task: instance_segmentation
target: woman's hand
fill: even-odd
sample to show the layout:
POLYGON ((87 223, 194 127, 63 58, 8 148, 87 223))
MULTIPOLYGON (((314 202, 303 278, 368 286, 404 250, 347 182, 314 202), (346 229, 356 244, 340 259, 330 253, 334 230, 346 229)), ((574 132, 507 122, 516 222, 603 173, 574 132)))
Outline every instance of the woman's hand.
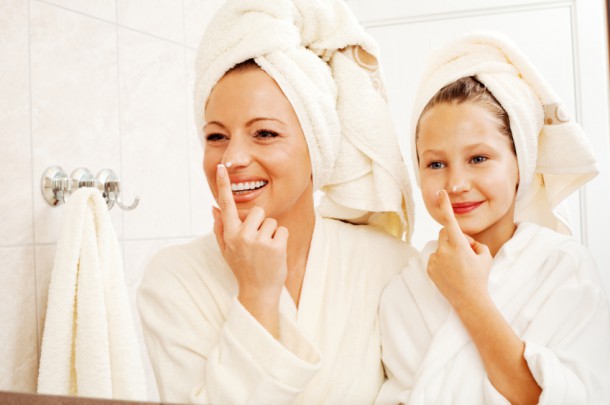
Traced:
POLYGON ((233 197, 229 176, 224 165, 218 165, 216 179, 218 190, 218 202, 220 209, 213 208, 215 237, 223 256, 236 277, 239 287, 238 300, 273 336, 278 337, 279 329, 279 299, 287 274, 287 243, 289 235, 286 228, 278 225, 275 219, 265 217, 264 209, 253 206, 242 223, 239 217, 233 197))
POLYGON ((460 306, 473 299, 488 296, 487 286, 488 278, 493 259, 486 245, 477 242, 462 232, 456 219, 446 190, 440 190, 438 198, 438 202, 441 213, 441 223, 443 227, 439 233, 437 251, 430 256, 427 269, 428 274, 439 290, 456 310, 459 310, 460 306))

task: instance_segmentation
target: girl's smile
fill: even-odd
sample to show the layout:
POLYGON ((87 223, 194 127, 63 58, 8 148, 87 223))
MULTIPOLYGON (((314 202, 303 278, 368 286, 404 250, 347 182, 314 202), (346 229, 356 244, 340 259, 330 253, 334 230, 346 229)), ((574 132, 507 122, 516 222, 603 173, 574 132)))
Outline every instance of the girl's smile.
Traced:
POLYGON ((518 179, 518 170, 517 161, 510 138, 500 131, 497 118, 485 107, 472 102, 452 103, 443 102, 434 106, 421 116, 417 143, 420 177, 423 198, 427 209, 435 220, 440 223, 440 214, 437 202, 437 192, 442 189, 447 191, 453 210, 462 232, 489 246, 500 246, 511 237, 515 229, 514 218, 514 209, 518 179))
POLYGON ((469 213, 473 211, 479 207, 485 201, 480 201, 476 202, 453 203, 452 204, 453 211, 455 215, 460 215, 469 213))

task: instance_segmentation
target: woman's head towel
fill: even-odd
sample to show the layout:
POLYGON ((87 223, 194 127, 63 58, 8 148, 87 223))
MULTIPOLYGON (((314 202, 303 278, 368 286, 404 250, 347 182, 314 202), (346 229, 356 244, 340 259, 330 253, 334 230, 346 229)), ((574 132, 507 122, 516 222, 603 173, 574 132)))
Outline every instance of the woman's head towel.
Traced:
POLYGON ((568 117, 558 97, 521 51, 505 36, 492 32, 479 32, 464 36, 436 51, 429 62, 415 100, 412 125, 412 150, 415 151, 415 127, 421 113, 428 102, 441 88, 461 78, 472 76, 487 87, 509 115, 512 134, 516 150, 520 174, 515 213, 515 221, 530 221, 564 233, 570 233, 569 214, 559 204, 570 194, 597 175, 595 158, 590 145, 580 126, 568 117))
POLYGON ((204 124, 204 109, 211 90, 227 71, 237 64, 252 59, 276 81, 294 108, 306 137, 312 164, 314 188, 324 192, 319 211, 323 216, 348 220, 364 217, 368 223, 376 224, 396 236, 411 236, 413 207, 408 173, 401 156, 379 74, 376 58, 378 51, 376 43, 364 30, 342 0, 229 0, 223 5, 209 25, 202 39, 197 56, 194 101, 195 120, 200 135, 204 124))

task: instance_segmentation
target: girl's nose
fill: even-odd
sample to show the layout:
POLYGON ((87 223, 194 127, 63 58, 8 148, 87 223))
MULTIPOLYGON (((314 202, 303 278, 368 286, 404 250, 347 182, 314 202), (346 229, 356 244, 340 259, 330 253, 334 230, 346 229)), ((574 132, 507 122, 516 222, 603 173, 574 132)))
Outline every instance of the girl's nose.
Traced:
POLYGON ((464 171, 456 170, 455 171, 455 167, 450 173, 450 177, 448 178, 447 187, 447 192, 451 194, 457 194, 465 192, 470 189, 470 184, 464 171))
POLYGON ((466 184, 461 183, 459 184, 455 184, 449 188, 448 192, 450 192, 456 194, 466 191, 468 191, 468 188, 466 184))

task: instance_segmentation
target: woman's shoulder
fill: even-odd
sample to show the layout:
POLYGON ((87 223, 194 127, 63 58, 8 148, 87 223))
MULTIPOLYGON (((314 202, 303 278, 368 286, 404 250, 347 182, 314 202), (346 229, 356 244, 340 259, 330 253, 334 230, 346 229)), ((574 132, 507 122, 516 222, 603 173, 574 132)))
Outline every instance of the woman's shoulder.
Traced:
POLYGON ((332 236, 337 237, 337 241, 346 245, 353 246, 365 246, 369 249, 387 249, 408 250, 413 249, 410 244, 393 236, 377 227, 370 225, 366 225, 354 224, 340 220, 325 218, 320 218, 323 225, 332 236))
POLYGON ((146 268, 142 281, 142 285, 151 284, 160 285, 178 283, 187 285, 203 281, 210 277, 218 279, 230 279, 231 274, 219 250, 213 234, 209 234, 190 241, 165 247, 153 255, 146 268))

